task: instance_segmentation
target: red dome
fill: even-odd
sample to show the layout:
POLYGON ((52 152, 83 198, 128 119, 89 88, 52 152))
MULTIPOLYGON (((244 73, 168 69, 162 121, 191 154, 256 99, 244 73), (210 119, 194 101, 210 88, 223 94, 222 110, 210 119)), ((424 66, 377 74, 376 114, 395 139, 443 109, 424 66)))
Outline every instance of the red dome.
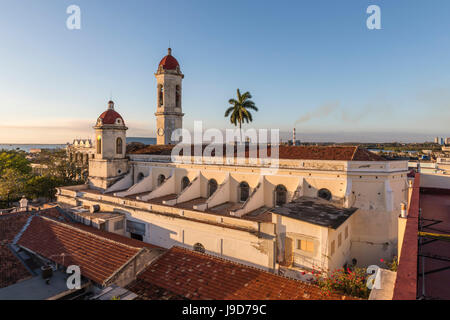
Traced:
POLYGON ((167 55, 160 61, 159 66, 166 70, 175 70, 179 65, 178 61, 171 55, 171 50, 169 47, 169 54, 167 55))
POLYGON ((116 120, 120 118, 123 125, 125 124, 123 119, 120 114, 112 109, 109 109, 107 110, 101 114, 99 118, 102 119, 102 123, 105 124, 116 124, 116 120))

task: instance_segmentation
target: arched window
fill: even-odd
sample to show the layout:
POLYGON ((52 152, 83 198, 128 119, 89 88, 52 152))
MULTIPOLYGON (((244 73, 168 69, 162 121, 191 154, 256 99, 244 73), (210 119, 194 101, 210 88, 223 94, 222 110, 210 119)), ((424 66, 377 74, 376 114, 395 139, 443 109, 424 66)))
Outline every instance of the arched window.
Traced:
POLYGON ((101 136, 98 136, 97 139, 97 154, 101 154, 102 147, 101 144, 102 140, 101 142, 101 136))
POLYGON ((166 178, 165 177, 163 174, 160 174, 158 177, 158 186, 162 185, 164 182, 166 178))
POLYGON ((248 199, 250 190, 248 183, 244 181, 245 182, 241 182, 239 186, 239 198, 240 202, 244 202, 248 199))
POLYGON ((208 186, 208 197, 212 196, 217 189, 218 185, 216 180, 215 179, 211 179, 210 181, 209 179, 208 186))
POLYGON ((119 136, 116 140, 116 153, 118 154, 122 154, 123 144, 122 140, 119 136))
POLYGON ((137 177, 137 182, 143 181, 141 180, 144 178, 144 174, 141 172, 140 172, 137 177))
POLYGON ((200 243, 196 243, 195 245, 194 243, 193 250, 201 253, 205 253, 205 247, 200 243))
POLYGON ((162 106, 164 101, 163 102, 164 90, 163 85, 160 84, 158 87, 158 92, 159 102, 159 106, 162 106))
POLYGON ((287 201, 287 190, 285 186, 283 185, 277 185, 275 189, 275 204, 276 206, 280 206, 284 205, 287 201))
POLYGON ((332 195, 331 193, 328 189, 324 188, 323 188, 318 191, 318 197, 329 201, 330 199, 331 201, 332 195))
POLYGON ((189 178, 185 176, 185 177, 182 178, 181 185, 181 190, 184 190, 190 183, 190 182, 189 178))

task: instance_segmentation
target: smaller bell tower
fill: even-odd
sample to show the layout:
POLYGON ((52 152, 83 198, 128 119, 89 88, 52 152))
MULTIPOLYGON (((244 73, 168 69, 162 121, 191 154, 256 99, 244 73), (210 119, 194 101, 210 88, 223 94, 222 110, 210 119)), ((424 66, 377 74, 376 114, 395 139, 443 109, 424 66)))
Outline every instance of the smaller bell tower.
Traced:
POLYGON ((105 190, 115 182, 126 174, 128 170, 128 161, 126 158, 126 132, 127 128, 121 115, 114 110, 114 102, 109 100, 107 110, 99 116, 94 127, 95 131, 95 144, 96 152, 94 158, 89 160, 89 185, 95 189, 105 190))
POLYGON ((182 119, 184 115, 182 112, 182 80, 184 76, 181 72, 178 61, 173 57, 171 48, 169 48, 168 53, 160 62, 155 76, 157 80, 157 110, 155 114, 156 118, 156 124, 157 144, 159 145, 174 144, 176 142, 171 140, 172 133, 177 129, 182 129, 182 119))

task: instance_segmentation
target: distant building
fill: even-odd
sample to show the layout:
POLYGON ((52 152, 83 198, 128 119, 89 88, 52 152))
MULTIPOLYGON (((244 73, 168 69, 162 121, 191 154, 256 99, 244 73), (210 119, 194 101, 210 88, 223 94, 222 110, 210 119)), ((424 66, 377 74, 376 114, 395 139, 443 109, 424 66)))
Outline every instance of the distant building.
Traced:
POLYGON ((436 144, 439 144, 439 137, 436 137, 434 141, 436 144))
POLYGON ((67 149, 66 148, 69 161, 83 163, 87 165, 89 158, 93 158, 95 154, 95 147, 94 147, 91 139, 75 139, 72 144, 68 144, 67 149))

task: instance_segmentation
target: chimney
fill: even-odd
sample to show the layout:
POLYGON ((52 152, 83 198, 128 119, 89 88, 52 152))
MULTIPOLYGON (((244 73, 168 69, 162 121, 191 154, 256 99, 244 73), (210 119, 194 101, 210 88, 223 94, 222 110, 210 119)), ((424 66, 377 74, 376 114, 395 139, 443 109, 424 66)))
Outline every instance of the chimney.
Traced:
POLYGON ((295 147, 296 143, 296 130, 297 129, 293 128, 293 138, 292 143, 295 147))
POLYGON ((401 257, 402 243, 403 245, 404 236, 406 227, 407 217, 407 213, 406 204, 402 202, 401 205, 401 212, 399 217, 398 218, 398 232, 397 253, 398 261, 400 261, 401 257))
POLYGON ((405 203, 401 203, 401 218, 406 218, 407 216, 406 204, 405 203))

